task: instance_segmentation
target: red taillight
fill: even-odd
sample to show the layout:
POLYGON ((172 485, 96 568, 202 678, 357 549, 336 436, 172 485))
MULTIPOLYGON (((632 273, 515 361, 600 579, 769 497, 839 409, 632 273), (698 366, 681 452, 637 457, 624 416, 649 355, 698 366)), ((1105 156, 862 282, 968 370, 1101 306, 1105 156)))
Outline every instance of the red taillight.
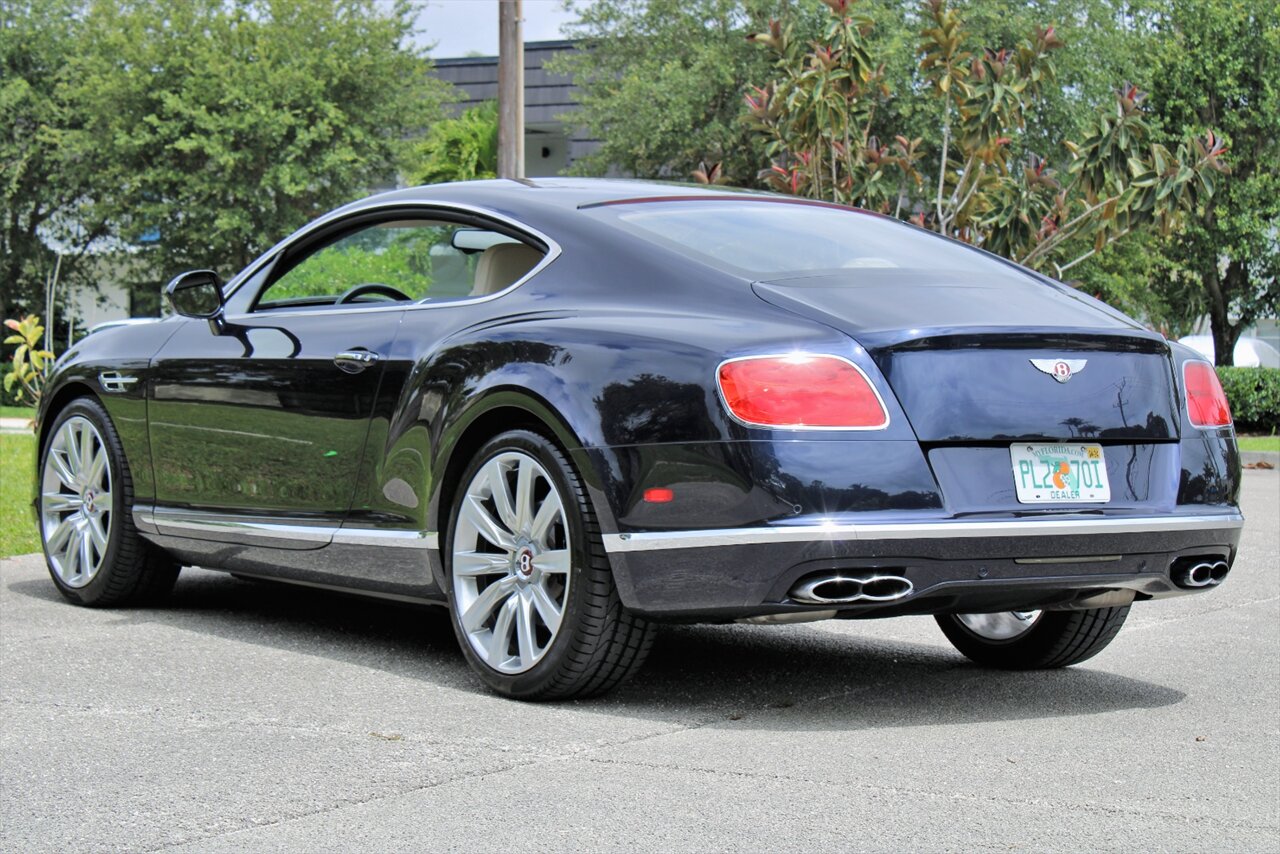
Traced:
POLYGON ((668 488, 649 488, 644 491, 643 496, 644 501, 650 503, 668 503, 674 500, 674 491, 668 488))
POLYGON ((888 423, 888 416, 879 397, 867 378, 855 365, 837 356, 801 355, 749 357, 724 362, 719 368, 718 381, 723 398, 730 412, 741 421, 758 426, 800 428, 869 429, 884 428, 888 423))
POLYGON ((1200 361, 1189 361, 1184 364, 1184 383, 1188 415, 1192 425, 1199 428, 1218 427, 1231 425, 1232 419, 1228 402, 1213 365, 1200 361))

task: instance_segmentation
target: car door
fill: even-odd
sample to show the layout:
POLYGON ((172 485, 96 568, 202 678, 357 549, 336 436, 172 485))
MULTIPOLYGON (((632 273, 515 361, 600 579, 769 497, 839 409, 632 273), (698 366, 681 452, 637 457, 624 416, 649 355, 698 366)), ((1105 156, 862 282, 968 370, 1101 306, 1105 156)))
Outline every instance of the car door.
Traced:
POLYGON ((390 352, 406 305, 429 285, 429 274, 413 258, 428 251, 434 226, 403 221, 336 226, 282 251, 241 287, 251 290, 232 297, 223 316, 214 322, 190 320, 166 344, 154 359, 148 416, 156 487, 155 521, 161 533, 217 539, 257 532, 282 547, 313 548, 325 545, 348 511, 355 490, 386 354, 390 352), (379 285, 344 302, 337 300, 356 286, 379 285), (388 284, 409 299, 397 301, 388 284))

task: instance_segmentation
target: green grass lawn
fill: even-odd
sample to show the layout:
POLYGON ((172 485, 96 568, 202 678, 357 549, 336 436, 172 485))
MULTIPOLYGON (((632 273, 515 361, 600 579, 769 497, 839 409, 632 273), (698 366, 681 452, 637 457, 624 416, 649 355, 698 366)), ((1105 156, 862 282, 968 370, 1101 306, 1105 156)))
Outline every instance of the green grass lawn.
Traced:
POLYGON ((35 417, 35 409, 33 408, 10 406, 0 406, 0 417, 11 418, 26 418, 31 419, 35 417))
POLYGON ((0 558, 40 551, 37 533, 30 509, 32 475, 35 451, 35 437, 21 434, 0 434, 0 558))
POLYGON ((1253 436, 1239 437, 1238 440, 1241 450, 1250 451, 1263 451, 1280 452, 1280 435, 1273 435, 1271 436, 1253 436))

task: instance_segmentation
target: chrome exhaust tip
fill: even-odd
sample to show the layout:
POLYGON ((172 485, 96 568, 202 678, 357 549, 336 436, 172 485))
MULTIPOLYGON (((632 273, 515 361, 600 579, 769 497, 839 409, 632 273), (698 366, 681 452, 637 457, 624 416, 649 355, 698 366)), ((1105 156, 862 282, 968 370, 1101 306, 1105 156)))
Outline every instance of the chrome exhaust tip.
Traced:
POLYGON ((1219 561, 1213 564, 1210 573, 1213 583, 1218 584, 1225 579, 1230 570, 1230 566, 1224 561, 1219 561))
POLYGON ((1216 564, 1207 562, 1187 564, 1174 570, 1173 577, 1174 583, 1181 587, 1196 589, 1211 586, 1217 583, 1225 576, 1225 571, 1221 573, 1217 579, 1214 578, 1215 567, 1220 564, 1225 568, 1225 562, 1220 561, 1216 564))
POLYGON ((912 582, 904 577, 888 575, 847 576, 840 573, 825 573, 808 577, 795 585, 788 594, 793 600, 808 604, 850 604, 860 602, 890 602, 910 595, 913 591, 912 582))

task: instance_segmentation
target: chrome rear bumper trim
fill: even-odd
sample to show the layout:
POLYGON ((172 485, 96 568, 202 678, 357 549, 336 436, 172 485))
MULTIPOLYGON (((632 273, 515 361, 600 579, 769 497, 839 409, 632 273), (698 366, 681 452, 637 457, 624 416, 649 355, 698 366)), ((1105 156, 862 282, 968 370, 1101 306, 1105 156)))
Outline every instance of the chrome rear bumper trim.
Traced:
POLYGON ((607 534, 602 538, 609 553, 619 553, 671 549, 835 540, 890 540, 1083 535, 1087 534, 1138 533, 1233 529, 1243 527, 1243 516, 1238 513, 1208 515, 1026 519, 987 521, 868 523, 780 526, 733 529, 607 534))

